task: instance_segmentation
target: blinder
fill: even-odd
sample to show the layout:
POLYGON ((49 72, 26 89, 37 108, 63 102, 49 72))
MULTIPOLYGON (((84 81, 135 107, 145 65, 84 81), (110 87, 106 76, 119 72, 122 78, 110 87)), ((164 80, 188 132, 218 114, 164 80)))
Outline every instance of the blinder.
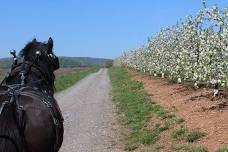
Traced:
POLYGON ((51 63, 53 70, 54 71, 58 69, 59 69, 60 65, 59 66, 59 61, 58 57, 53 54, 50 54, 48 55, 51 61, 51 63))

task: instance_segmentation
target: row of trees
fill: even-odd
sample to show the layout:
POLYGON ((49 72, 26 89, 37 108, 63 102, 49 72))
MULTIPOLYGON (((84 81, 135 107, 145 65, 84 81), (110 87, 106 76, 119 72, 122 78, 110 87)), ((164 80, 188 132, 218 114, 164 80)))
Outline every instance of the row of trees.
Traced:
POLYGON ((197 88, 199 83, 210 83, 214 84, 218 83, 224 87, 228 87, 228 8, 221 10, 216 5, 211 8, 207 8, 204 1, 203 3, 203 9, 195 16, 189 16, 184 22, 179 22, 175 25, 170 27, 164 28, 154 37, 149 39, 147 46, 126 53, 115 61, 118 63, 128 67, 129 67, 158 76, 165 77, 179 82, 186 81, 191 81, 197 88))

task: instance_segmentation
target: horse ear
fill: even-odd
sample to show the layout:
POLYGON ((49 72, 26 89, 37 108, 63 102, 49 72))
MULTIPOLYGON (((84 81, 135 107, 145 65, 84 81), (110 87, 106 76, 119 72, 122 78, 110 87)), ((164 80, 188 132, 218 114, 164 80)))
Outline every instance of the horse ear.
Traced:
POLYGON ((32 41, 32 42, 36 42, 36 38, 35 37, 32 41))
POLYGON ((48 53, 51 53, 53 48, 53 39, 50 37, 48 41, 48 45, 47 43, 48 47, 48 53))

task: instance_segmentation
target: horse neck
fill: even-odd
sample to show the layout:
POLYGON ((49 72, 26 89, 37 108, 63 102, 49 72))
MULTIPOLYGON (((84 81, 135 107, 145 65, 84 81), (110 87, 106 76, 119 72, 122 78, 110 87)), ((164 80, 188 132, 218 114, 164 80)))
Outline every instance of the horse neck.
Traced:
POLYGON ((51 80, 44 77, 43 78, 39 78, 36 74, 36 73, 31 72, 28 76, 27 74, 26 80, 27 80, 25 84, 25 86, 28 86, 37 88, 41 90, 50 94, 51 95, 53 95, 54 91, 54 80, 51 80))

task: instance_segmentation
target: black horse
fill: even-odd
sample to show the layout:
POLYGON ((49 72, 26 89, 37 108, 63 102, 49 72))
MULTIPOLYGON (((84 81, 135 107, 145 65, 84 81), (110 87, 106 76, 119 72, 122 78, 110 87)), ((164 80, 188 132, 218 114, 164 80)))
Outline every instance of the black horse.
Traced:
POLYGON ((54 71, 59 68, 59 63, 58 59, 54 54, 52 50, 53 48, 53 42, 52 38, 49 38, 48 43, 43 43, 39 42, 35 39, 27 44, 24 49, 23 48, 19 54, 19 58, 23 61, 18 62, 16 56, 14 55, 15 59, 14 63, 8 76, 5 78, 0 86, 0 152, 58 152, 61 146, 63 138, 63 118, 61 112, 57 103, 53 96, 55 88, 54 87, 54 79, 55 81, 54 71))

